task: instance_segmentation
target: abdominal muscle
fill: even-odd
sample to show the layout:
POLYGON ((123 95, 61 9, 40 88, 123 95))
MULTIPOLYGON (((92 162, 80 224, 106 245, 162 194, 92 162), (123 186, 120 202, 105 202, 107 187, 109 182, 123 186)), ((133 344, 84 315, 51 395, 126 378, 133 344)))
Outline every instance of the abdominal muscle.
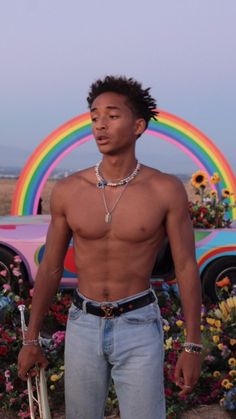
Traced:
POLYGON ((149 282, 153 266, 154 266, 156 255, 161 246, 162 239, 146 242, 134 244, 116 240, 112 243, 106 239, 97 241, 87 240, 74 237, 75 259, 78 276, 78 287, 80 292, 86 297, 100 302, 107 301, 113 301, 134 295, 149 288, 149 282))

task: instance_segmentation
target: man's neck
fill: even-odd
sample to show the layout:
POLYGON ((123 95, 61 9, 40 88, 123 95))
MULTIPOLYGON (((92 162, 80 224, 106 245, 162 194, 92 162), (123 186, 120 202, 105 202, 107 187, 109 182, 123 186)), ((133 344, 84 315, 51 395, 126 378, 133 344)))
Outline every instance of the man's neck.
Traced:
POLYGON ((135 155, 131 156, 124 157, 116 156, 103 156, 102 162, 100 168, 101 166, 101 173, 105 180, 115 180, 124 178, 127 176, 135 169, 137 162, 135 155))

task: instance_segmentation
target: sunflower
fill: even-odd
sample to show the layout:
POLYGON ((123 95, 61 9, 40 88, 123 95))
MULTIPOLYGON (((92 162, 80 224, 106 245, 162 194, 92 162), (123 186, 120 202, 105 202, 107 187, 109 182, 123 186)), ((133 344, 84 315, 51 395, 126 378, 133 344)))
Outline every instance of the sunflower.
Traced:
POLYGON ((224 198, 228 198, 231 197, 229 196, 233 194, 231 192, 228 188, 224 188, 222 191, 222 197, 224 198))
POLYGON ((210 191, 210 195, 212 198, 216 198, 217 196, 217 191, 216 190, 212 190, 210 191))
POLYGON ((194 173, 191 178, 191 182, 192 186, 198 189, 201 187, 205 187, 207 183, 207 174, 203 171, 198 171, 194 173))
POLYGON ((213 174, 211 178, 210 177, 210 182, 213 184, 217 184, 219 183, 221 179, 218 173, 216 172, 214 173, 213 174))

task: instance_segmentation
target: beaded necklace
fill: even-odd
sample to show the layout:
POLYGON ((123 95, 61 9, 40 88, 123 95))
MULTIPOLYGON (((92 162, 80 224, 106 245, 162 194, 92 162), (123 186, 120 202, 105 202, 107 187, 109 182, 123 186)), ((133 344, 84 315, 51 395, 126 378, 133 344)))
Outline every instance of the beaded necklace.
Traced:
POLYGON ((100 165, 101 165, 101 161, 95 165, 95 172, 98 183, 97 182, 97 187, 99 188, 103 188, 106 186, 116 187, 119 186, 123 186, 130 182, 134 177, 136 177, 139 172, 141 164, 138 162, 135 168, 131 174, 124 178, 117 181, 118 182, 114 182, 107 180, 105 180, 101 175, 99 171, 100 165))

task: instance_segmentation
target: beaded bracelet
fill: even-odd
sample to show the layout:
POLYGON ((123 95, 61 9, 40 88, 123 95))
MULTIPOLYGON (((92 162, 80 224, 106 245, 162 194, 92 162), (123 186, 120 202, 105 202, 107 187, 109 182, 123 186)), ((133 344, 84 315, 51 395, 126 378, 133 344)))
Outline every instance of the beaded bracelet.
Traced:
POLYGON ((39 340, 39 339, 30 340, 26 339, 24 339, 23 342, 23 346, 38 346, 40 345, 39 340))
POLYGON ((202 352, 203 346, 202 344, 198 344, 191 342, 185 342, 183 345, 184 349, 187 353, 191 353, 200 354, 202 352))

